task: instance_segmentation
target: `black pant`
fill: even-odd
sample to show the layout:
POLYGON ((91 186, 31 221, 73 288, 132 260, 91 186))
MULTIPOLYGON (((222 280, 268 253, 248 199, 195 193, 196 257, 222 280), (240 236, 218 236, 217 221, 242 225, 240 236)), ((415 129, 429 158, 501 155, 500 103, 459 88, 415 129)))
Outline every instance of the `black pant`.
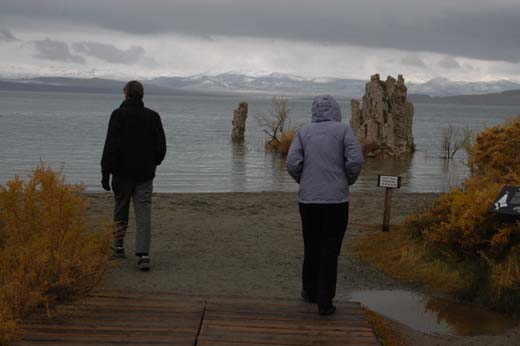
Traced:
POLYGON ((343 238, 346 231, 348 220, 348 202, 337 204, 309 204, 299 203, 299 209, 302 223, 302 227, 304 242, 304 257, 302 275, 302 287, 308 293, 310 297, 317 300, 318 304, 323 305, 327 305, 331 304, 336 292, 337 272, 338 257, 340 253, 343 238))

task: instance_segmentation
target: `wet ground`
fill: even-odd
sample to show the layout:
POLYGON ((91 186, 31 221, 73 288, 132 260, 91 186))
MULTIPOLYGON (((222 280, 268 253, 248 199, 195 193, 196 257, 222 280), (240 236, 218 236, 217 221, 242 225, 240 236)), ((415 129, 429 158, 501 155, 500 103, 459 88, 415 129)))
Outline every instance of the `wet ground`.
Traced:
POLYGON ((359 290, 351 293, 351 300, 360 302, 371 310, 397 322, 401 323, 413 329, 424 333, 461 336, 472 336, 504 333, 517 325, 519 321, 507 316, 467 304, 444 298, 428 296, 417 292, 402 290, 359 290))

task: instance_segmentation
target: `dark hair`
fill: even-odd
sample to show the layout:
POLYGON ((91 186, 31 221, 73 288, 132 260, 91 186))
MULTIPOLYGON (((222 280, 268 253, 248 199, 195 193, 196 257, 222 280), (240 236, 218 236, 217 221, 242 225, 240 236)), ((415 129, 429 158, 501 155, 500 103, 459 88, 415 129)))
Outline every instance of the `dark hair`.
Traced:
POLYGON ((127 97, 135 99, 142 99, 144 94, 144 89, 142 83, 134 80, 128 82, 123 89, 127 97))

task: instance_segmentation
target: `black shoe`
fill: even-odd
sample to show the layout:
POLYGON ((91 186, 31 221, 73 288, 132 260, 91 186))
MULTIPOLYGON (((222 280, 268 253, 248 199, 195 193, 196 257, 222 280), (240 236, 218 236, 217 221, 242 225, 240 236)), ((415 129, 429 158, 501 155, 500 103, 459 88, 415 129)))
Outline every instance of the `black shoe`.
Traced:
POLYGON ((112 252, 111 257, 111 259, 123 259, 125 258, 125 254, 124 247, 120 246, 112 246, 110 247, 112 252))
POLYGON ((150 257, 148 256, 139 256, 137 263, 137 266, 139 270, 144 271, 149 271, 151 266, 150 263, 150 257))
POLYGON ((318 309, 319 311, 319 315, 325 316, 334 314, 336 310, 336 308, 334 305, 330 304, 331 305, 319 305, 318 309))
POLYGON ((308 303, 315 303, 317 302, 315 297, 311 296, 306 290, 301 290, 301 297, 303 300, 304 301, 308 303))

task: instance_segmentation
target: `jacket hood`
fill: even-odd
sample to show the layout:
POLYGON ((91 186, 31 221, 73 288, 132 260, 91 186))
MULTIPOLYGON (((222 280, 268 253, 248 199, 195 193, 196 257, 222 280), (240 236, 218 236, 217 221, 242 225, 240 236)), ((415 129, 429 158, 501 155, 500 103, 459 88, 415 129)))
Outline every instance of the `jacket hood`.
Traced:
POLYGON ((335 121, 340 122, 342 117, 341 112, 339 105, 333 97, 329 95, 321 95, 314 98, 312 105, 312 122, 335 121))

